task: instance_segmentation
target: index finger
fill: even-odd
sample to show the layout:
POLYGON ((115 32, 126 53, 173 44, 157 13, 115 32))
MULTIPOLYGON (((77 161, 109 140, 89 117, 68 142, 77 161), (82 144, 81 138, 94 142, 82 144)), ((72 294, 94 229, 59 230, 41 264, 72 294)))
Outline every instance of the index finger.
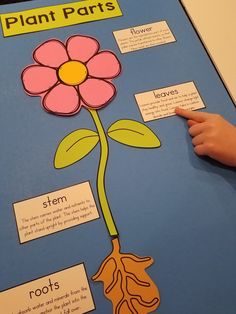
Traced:
POLYGON ((188 110, 181 108, 177 107, 176 109, 175 107, 175 113, 180 116, 185 118, 188 119, 198 122, 202 122, 206 120, 206 115, 208 114, 204 112, 200 112, 188 110))

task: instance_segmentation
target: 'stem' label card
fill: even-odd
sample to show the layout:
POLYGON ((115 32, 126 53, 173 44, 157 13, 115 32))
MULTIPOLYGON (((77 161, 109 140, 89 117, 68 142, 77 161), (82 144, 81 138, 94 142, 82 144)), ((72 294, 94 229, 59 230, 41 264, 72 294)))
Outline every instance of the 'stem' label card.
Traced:
POLYGON ((44 236, 81 224, 97 219, 99 215, 92 192, 89 182, 85 182, 76 185, 52 192, 32 198, 18 202, 13 204, 20 241, 22 243, 44 236))

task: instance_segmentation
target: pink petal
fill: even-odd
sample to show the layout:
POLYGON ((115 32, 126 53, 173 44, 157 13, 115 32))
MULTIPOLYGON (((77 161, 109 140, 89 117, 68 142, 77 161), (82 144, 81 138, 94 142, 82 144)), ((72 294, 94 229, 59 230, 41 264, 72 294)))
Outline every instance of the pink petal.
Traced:
POLYGON ((68 53, 71 59, 83 62, 86 62, 98 52, 100 46, 97 40, 91 37, 85 36, 75 35, 77 36, 73 36, 68 39, 66 44, 68 53))
POLYGON ((44 93, 57 83, 57 77, 56 70, 48 67, 37 65, 31 65, 23 70, 22 75, 22 81, 24 88, 28 94, 34 95, 38 95, 44 93))
POLYGON ((119 75, 121 71, 121 65, 119 61, 115 55, 111 52, 107 51, 102 51, 94 56, 94 57, 90 59, 86 66, 87 66, 89 74, 90 75, 97 78, 107 78, 105 79, 113 78, 119 75))
POLYGON ((104 106, 110 102, 116 94, 116 90, 113 84, 109 82, 103 80, 95 79, 87 79, 85 82, 80 85, 79 86, 79 91, 83 101, 88 107, 95 108, 100 108, 104 106))
POLYGON ((35 49, 34 54, 33 52, 33 57, 36 62, 43 65, 55 68, 58 68, 60 65, 69 60, 64 44, 58 40, 53 39, 45 42, 35 49))
POLYGON ((80 101, 78 93, 75 87, 61 84, 59 84, 47 93, 43 99, 43 105, 46 110, 54 114, 61 115, 72 115, 76 113, 80 110, 80 101))

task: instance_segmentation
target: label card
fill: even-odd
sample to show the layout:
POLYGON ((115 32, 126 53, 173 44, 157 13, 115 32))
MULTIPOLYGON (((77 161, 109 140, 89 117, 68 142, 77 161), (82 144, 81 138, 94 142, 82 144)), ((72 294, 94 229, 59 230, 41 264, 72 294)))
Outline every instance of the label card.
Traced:
POLYGON ((95 309, 94 303, 90 289, 85 269, 84 264, 80 264, 58 272, 7 290, 0 292, 0 313, 18 314, 29 313, 42 314, 51 313, 55 314, 68 313, 87 313, 95 309))
POLYGON ((169 43, 176 41, 166 21, 162 21, 153 23, 137 26, 126 29, 115 31, 113 33, 119 47, 121 53, 125 53, 151 47, 169 43))
POLYGON ((20 242, 22 243, 44 236, 87 222, 97 219, 99 215, 94 199, 89 182, 86 182, 42 195, 29 199, 14 203, 13 205, 15 213, 20 242))
POLYGON ((135 94, 135 98, 139 107, 144 121, 146 122, 175 115, 174 111, 176 107, 180 107, 185 109, 194 110, 198 109, 205 108, 205 106, 195 85, 194 82, 188 82, 177 85, 154 90, 141 93, 135 94))

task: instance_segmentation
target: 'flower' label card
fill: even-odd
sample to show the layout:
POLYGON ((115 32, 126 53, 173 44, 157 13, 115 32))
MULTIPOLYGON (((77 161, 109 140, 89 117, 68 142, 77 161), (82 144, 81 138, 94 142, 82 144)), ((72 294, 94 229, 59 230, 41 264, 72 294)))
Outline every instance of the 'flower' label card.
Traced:
POLYGON ((121 53, 125 53, 151 47, 169 43, 176 41, 166 21, 157 22, 138 26, 137 26, 126 29, 115 31, 113 33, 119 47, 121 53))
POLYGON ((135 94, 135 98, 142 115, 144 121, 146 122, 175 115, 175 108, 180 107, 185 109, 194 110, 198 109, 205 108, 203 101, 193 81, 176 85, 162 88, 155 90, 135 94))
POLYGON ((94 199, 89 182, 85 182, 76 185, 52 192, 29 199, 17 202, 13 204, 20 241, 22 243, 44 236, 81 224, 97 219, 99 215, 94 199))
POLYGON ((0 313, 7 313, 17 314, 21 313, 52 313, 56 314, 77 313, 87 313, 95 309, 94 303, 88 281, 84 264, 80 264, 69 268, 49 275, 15 287, 1 292, 0 295, 0 313))

